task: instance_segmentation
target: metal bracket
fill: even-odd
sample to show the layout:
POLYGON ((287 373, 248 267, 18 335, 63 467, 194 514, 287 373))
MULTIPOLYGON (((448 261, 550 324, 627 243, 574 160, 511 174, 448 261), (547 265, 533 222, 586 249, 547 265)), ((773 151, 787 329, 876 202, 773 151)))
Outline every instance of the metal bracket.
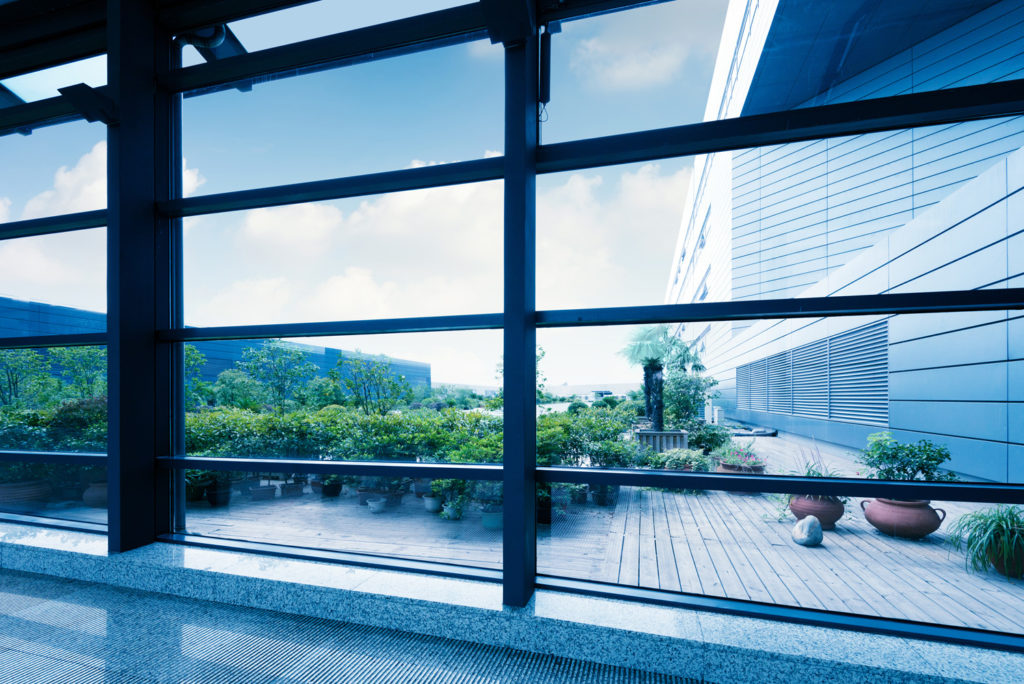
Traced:
POLYGON ((506 47, 523 43, 530 36, 535 34, 537 28, 535 0, 480 0, 489 36, 492 43, 501 43, 506 47))
POLYGON ((96 89, 82 83, 58 89, 62 96, 67 99, 76 110, 89 122, 94 122, 98 121, 108 125, 118 123, 117 107, 113 100, 103 93, 96 89))

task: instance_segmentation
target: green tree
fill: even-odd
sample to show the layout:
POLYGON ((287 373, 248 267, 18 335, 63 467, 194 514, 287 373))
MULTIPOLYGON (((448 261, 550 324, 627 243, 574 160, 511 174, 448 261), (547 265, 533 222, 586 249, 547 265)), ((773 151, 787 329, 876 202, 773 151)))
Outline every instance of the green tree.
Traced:
POLYGON ((667 367, 684 373, 688 370, 699 371, 704 368, 685 342, 671 334, 666 324, 642 327, 634 335, 629 344, 619 352, 633 364, 640 365, 643 369, 644 382, 643 386, 646 416, 651 421, 653 430, 660 431, 664 429, 664 372, 667 367))
POLYGON ((278 341, 270 341, 259 347, 248 348, 244 350, 242 359, 235 365, 252 379, 265 385, 269 392, 272 403, 279 411, 283 411, 288 401, 293 398, 295 392, 316 375, 317 367, 314 363, 308 360, 306 354, 300 350, 278 341))
POLYGON ((669 423, 674 427, 688 429, 688 426, 703 415, 704 408, 708 400, 716 398, 719 393, 714 389, 718 383, 716 379, 693 373, 673 373, 666 379, 664 396, 665 412, 669 423))
POLYGON ((270 402, 270 396, 266 386, 250 377, 241 370, 233 369, 228 369, 219 374, 213 386, 212 391, 215 401, 218 406, 234 407, 251 411, 259 411, 262 407, 270 402))
POLYGON ((24 404, 34 384, 44 379, 50 367, 49 359, 37 350, 29 349, 9 349, 0 351, 0 406, 20 406, 24 404))
POLYGON ((202 369, 206 362, 206 358, 194 344, 184 344, 184 385, 186 409, 192 409, 205 404, 212 391, 210 384, 201 380, 202 369))
POLYGON ((65 381, 68 390, 73 398, 82 399, 105 396, 107 377, 107 358, 106 349, 101 347, 67 347, 50 349, 50 355, 61 376, 65 381))
POLYGON ((352 396, 354 403, 368 415, 385 415, 401 402, 411 400, 413 395, 409 384, 403 376, 392 374, 390 363, 376 360, 358 358, 348 359, 341 357, 337 364, 342 371, 344 386, 352 396))
POLYGON ((314 377, 303 388, 301 394, 301 400, 304 405, 314 410, 318 410, 326 406, 343 404, 345 400, 340 374, 337 369, 331 369, 325 377, 314 377))

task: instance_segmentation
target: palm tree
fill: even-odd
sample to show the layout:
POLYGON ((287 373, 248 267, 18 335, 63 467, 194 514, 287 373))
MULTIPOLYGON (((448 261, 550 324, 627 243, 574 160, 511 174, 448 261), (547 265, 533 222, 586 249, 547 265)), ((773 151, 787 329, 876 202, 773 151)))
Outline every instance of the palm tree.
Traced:
POLYGON ((670 333, 667 325, 662 324, 638 329, 630 342, 621 352, 630 362, 642 366, 644 375, 645 416, 651 421, 653 430, 660 431, 664 429, 664 404, 663 400, 664 370, 666 366, 686 372, 688 368, 694 371, 704 370, 702 366, 687 344, 670 333))

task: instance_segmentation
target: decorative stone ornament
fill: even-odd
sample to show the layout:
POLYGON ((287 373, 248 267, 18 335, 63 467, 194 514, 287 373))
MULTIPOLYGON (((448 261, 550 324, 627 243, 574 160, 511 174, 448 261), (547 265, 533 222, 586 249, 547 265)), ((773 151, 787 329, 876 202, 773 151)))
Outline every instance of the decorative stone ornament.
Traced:
POLYGON ((796 523, 792 532, 792 538, 798 544, 809 547, 821 544, 823 537, 822 527, 818 518, 813 515, 808 515, 796 523))

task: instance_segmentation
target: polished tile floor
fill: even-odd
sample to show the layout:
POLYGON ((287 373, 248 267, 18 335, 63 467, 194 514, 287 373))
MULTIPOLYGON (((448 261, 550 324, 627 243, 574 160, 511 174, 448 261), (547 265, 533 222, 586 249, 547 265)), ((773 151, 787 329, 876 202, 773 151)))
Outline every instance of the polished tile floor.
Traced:
POLYGON ((433 637, 135 591, 77 581, 0 570, 0 681, 4 684, 127 682, 296 683, 300 682, 545 683, 622 682, 651 684, 688 681, 673 677, 433 637))

